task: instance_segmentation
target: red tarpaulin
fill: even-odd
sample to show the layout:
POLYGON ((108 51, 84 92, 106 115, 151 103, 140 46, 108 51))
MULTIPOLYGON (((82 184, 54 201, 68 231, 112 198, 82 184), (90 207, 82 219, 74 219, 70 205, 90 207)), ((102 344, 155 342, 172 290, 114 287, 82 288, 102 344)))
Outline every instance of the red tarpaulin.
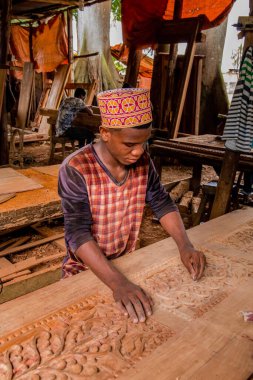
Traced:
MULTIPOLYGON (((173 17, 173 13, 175 0, 122 0, 122 26, 124 43, 128 46, 133 46, 141 48, 151 46, 157 43, 156 36, 162 21, 165 20, 171 20, 173 17)), ((220 24, 225 19, 231 8, 235 0, 183 0, 182 18, 187 18, 196 17, 200 15, 205 15, 205 21, 203 27, 203 29, 211 28, 220 24)))

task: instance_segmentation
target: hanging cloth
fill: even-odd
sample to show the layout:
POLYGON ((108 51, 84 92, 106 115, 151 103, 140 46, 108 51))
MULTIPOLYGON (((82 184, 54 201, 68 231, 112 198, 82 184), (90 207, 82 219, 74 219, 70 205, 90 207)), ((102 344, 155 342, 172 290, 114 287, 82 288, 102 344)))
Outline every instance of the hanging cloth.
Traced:
POLYGON ((251 152, 253 137, 253 46, 250 46, 246 51, 243 58, 239 74, 239 78, 236 86, 227 118, 222 139, 222 140, 226 140, 225 147, 231 150, 247 153, 251 152))

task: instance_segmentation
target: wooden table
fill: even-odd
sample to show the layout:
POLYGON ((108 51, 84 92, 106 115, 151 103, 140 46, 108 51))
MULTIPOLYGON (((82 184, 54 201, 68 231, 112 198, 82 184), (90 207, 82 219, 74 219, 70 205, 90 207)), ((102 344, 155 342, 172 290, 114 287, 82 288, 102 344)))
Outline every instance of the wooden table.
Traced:
MULTIPOLYGON (((61 202, 57 192, 58 172, 60 165, 54 165, 50 166, 17 170, 18 173, 21 173, 27 177, 32 179, 37 183, 43 186, 42 188, 34 190, 19 192, 17 192, 15 197, 5 202, 0 204, 0 234, 14 228, 20 227, 51 218, 62 216, 61 202)), ((12 190, 10 187, 10 193, 12 190)))
MULTIPOLYGON (((192 186, 193 190, 197 189, 200 185, 202 165, 216 166, 217 168, 221 167, 224 157, 225 151, 224 142, 220 140, 217 140, 217 136, 208 134, 205 135, 181 137, 169 140, 159 139, 159 134, 164 135, 160 130, 155 135, 155 137, 150 145, 149 149, 152 157, 167 157, 181 159, 193 166, 193 175, 192 186)), ((243 171, 253 171, 253 153, 251 154, 241 154, 238 167, 238 170, 243 171)))
POLYGON ((205 252, 207 259, 207 268, 204 277, 198 282, 193 282, 180 261, 174 242, 169 238, 139 250, 115 261, 116 265, 130 278, 141 286, 152 295, 155 301, 154 314, 146 323, 135 325, 117 311, 109 290, 89 271, 59 282, 4 304, 0 306, 1 323, 0 328, 0 378, 5 380, 10 379, 39 379, 43 380, 56 379, 86 379, 101 380, 114 379, 125 380, 129 379, 138 380, 149 379, 170 380, 210 380, 216 379, 229 380, 247 380, 253 372, 253 323, 244 321, 241 311, 253 310, 253 299, 252 295, 253 283, 253 208, 246 208, 223 216, 189 230, 189 234, 194 244, 205 252))

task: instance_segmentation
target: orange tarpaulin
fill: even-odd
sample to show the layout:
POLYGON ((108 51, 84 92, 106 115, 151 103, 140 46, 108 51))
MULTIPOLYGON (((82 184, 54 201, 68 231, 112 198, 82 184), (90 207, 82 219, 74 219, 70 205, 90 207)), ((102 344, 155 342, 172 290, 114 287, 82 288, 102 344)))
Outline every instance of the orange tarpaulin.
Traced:
MULTIPOLYGON (((144 56, 141 60, 139 69, 138 78, 138 87, 143 88, 150 88, 151 86, 151 81, 153 69, 153 59, 147 56, 144 56)), ((122 63, 127 64, 129 50, 125 45, 121 44, 114 45, 116 46, 111 47, 111 52, 112 56, 122 63)))
MULTIPOLYGON (((151 46, 157 43, 156 37, 160 27, 162 20, 171 20, 173 17, 173 13, 175 0, 122 0, 122 21, 123 37, 124 43, 128 46, 134 46, 140 48, 151 46)), ((203 27, 204 30, 218 25, 225 19, 231 8, 235 0, 183 0, 182 18, 196 17, 200 15, 205 15, 205 21, 203 27)))
MULTIPOLYGON (((32 27, 32 54, 36 72, 49 72, 54 70, 59 64, 67 63, 68 49, 67 35, 65 28, 65 20, 63 14, 59 14, 48 21, 48 23, 43 23, 37 27, 32 27)), ((10 47, 11 53, 15 58, 13 64, 19 66, 23 66, 23 62, 31 62, 29 43, 29 38, 30 28, 22 27, 18 25, 11 26, 10 47)))

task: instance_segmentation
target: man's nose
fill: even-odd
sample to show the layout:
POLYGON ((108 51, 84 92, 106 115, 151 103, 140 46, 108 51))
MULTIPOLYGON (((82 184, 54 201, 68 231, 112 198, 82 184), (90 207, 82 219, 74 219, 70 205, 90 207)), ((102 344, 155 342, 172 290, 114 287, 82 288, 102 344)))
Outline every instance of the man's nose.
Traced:
POLYGON ((142 155, 144 151, 143 145, 141 145, 134 147, 134 149, 132 150, 132 154, 137 157, 138 157, 142 155))

